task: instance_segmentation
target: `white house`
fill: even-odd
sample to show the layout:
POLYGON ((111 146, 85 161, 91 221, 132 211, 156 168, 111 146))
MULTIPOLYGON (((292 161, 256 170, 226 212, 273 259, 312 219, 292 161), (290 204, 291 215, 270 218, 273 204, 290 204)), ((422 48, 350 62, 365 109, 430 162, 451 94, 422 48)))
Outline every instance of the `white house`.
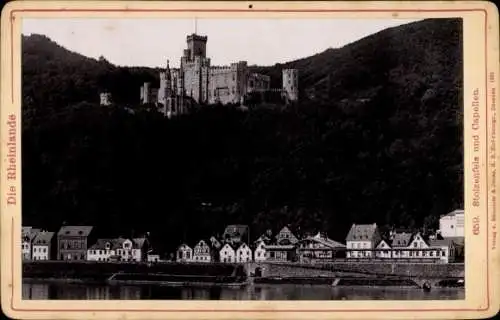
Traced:
POLYGON ((266 245, 264 241, 259 241, 256 246, 254 253, 254 261, 258 262, 259 261, 265 261, 266 259, 266 251, 265 247, 266 245))
POLYGON ((395 258, 409 258, 409 252, 408 248, 411 242, 413 237, 412 233, 406 232, 397 232, 399 233, 394 233, 392 236, 392 241, 391 245, 392 251, 392 257, 395 258))
POLYGON ((326 234, 320 232, 314 236, 309 236, 299 241, 298 248, 299 261, 303 263, 312 263, 316 261, 330 261, 340 256, 343 257, 345 253, 346 247, 344 244, 340 243, 329 238, 326 234))
POLYGON ((114 244, 114 254, 118 257, 120 261, 131 262, 139 262, 147 260, 148 248, 148 242, 146 238, 137 238, 131 239, 119 238, 113 240, 114 244))
POLYGON ((87 251, 87 261, 110 261, 111 257, 115 255, 115 244, 113 239, 98 239, 95 244, 92 245, 87 251))
POLYGON ((381 235, 375 222, 372 224, 353 224, 346 238, 346 245, 347 249, 346 258, 368 258, 374 256, 373 251, 379 243, 381 239, 381 235))
POLYGON ((55 259, 57 248, 57 239, 54 232, 41 231, 37 234, 32 243, 32 260, 48 260, 55 259))
POLYGON ((238 248, 236 251, 236 262, 240 263, 243 262, 248 262, 252 261, 252 251, 249 246, 245 243, 242 243, 238 248))
POLYGON ((31 260, 32 258, 32 243, 36 236, 41 230, 39 229, 34 228, 30 227, 22 227, 22 240, 21 238, 22 246, 22 260, 31 260))
POLYGON ((232 246, 228 243, 226 243, 219 252, 220 262, 227 263, 235 263, 236 261, 236 252, 232 246))
POLYGON ((182 244, 178 247, 177 252, 177 257, 176 261, 179 262, 191 262, 193 257, 193 249, 186 244, 182 244))
POLYGON ((455 261, 457 251, 456 249, 456 245, 453 240, 445 239, 443 240, 435 240, 429 241, 429 245, 432 250, 428 253, 437 258, 443 263, 447 263, 455 261))
POLYGON ((425 241, 420 233, 416 233, 413 237, 412 240, 408 246, 409 257, 412 258, 424 258, 430 255, 427 249, 429 248, 429 244, 425 241))
POLYGON ((454 237, 464 237, 464 210, 456 210, 441 217, 439 221, 439 229, 440 233, 443 238, 454 237))
POLYGON ((211 262, 212 260, 211 248, 210 247, 204 240, 200 240, 195 246, 193 252, 193 262, 211 262))
POLYGON ((382 239, 378 244, 376 247, 377 251, 376 252, 376 257, 379 258, 390 258, 392 257, 391 250, 392 252, 391 246, 386 242, 387 241, 382 239))

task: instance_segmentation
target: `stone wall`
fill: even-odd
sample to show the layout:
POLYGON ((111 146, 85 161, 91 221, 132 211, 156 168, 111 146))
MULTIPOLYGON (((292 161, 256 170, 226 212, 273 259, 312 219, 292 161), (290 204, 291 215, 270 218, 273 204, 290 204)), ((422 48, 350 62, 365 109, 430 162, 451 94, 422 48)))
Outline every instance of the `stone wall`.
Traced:
POLYGON ((362 274, 369 276, 395 276, 414 277, 435 278, 464 277, 464 264, 446 264, 416 263, 412 264, 408 263, 337 263, 325 265, 314 264, 316 265, 281 263, 270 263, 263 262, 259 263, 252 263, 247 266, 247 273, 255 272, 255 268, 260 268, 263 277, 280 277, 335 276, 362 274))

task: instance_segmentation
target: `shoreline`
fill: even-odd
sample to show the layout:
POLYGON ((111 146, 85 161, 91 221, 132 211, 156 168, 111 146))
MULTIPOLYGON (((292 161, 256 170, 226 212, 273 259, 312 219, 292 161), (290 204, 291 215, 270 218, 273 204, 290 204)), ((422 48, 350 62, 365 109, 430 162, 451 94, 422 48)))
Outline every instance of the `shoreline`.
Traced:
MULTIPOLYGON (((249 286, 272 285, 312 285, 329 286, 333 288, 352 287, 375 287, 421 289, 416 283, 408 280, 383 280, 363 279, 355 280, 351 279, 319 278, 315 277, 303 278, 256 278, 249 281, 237 282, 216 282, 182 281, 127 280, 99 280, 71 278, 43 278, 23 277, 22 281, 31 284, 42 283, 65 284, 125 286, 140 286, 145 285, 179 287, 203 287, 208 288, 212 287, 233 288, 243 288, 249 286)), ((434 288, 444 288, 463 289, 465 285, 447 285, 443 286, 434 286, 434 288)))

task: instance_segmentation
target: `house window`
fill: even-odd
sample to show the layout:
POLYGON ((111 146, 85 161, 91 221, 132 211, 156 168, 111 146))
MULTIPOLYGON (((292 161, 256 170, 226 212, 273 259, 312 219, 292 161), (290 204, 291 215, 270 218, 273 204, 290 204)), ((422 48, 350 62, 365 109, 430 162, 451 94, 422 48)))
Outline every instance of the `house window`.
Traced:
POLYGON ((414 243, 414 248, 417 248, 418 243, 414 243))

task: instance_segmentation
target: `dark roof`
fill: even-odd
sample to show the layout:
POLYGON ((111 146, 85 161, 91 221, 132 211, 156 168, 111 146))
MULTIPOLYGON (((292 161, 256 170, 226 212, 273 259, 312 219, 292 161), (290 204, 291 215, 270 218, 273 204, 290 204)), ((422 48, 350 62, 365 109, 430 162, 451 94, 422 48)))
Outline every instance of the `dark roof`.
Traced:
POLYGON ((391 247, 395 248, 398 247, 407 247, 411 242, 413 237, 412 233, 402 232, 404 233, 397 233, 393 235, 392 244, 391 242, 391 247))
POLYGON ((92 245, 89 249, 95 250, 93 249, 106 249, 106 243, 109 243, 110 245, 110 249, 114 249, 115 245, 115 239, 98 239, 95 244, 92 245))
POLYGON ((34 244, 37 245, 49 244, 55 233, 53 232, 41 232, 37 233, 33 241, 34 244))
POLYGON ((302 240, 300 241, 312 241, 323 244, 324 245, 331 248, 343 248, 347 247, 343 244, 328 238, 319 233, 315 236, 309 236, 302 240))
POLYGON ((363 241, 363 240, 367 241, 372 240, 375 233, 377 229, 377 227, 376 223, 372 223, 374 224, 353 224, 346 238, 346 241, 363 241))
POLYGON ((66 235, 69 236, 89 236, 93 228, 92 226, 62 226, 58 233, 58 236, 66 235))

